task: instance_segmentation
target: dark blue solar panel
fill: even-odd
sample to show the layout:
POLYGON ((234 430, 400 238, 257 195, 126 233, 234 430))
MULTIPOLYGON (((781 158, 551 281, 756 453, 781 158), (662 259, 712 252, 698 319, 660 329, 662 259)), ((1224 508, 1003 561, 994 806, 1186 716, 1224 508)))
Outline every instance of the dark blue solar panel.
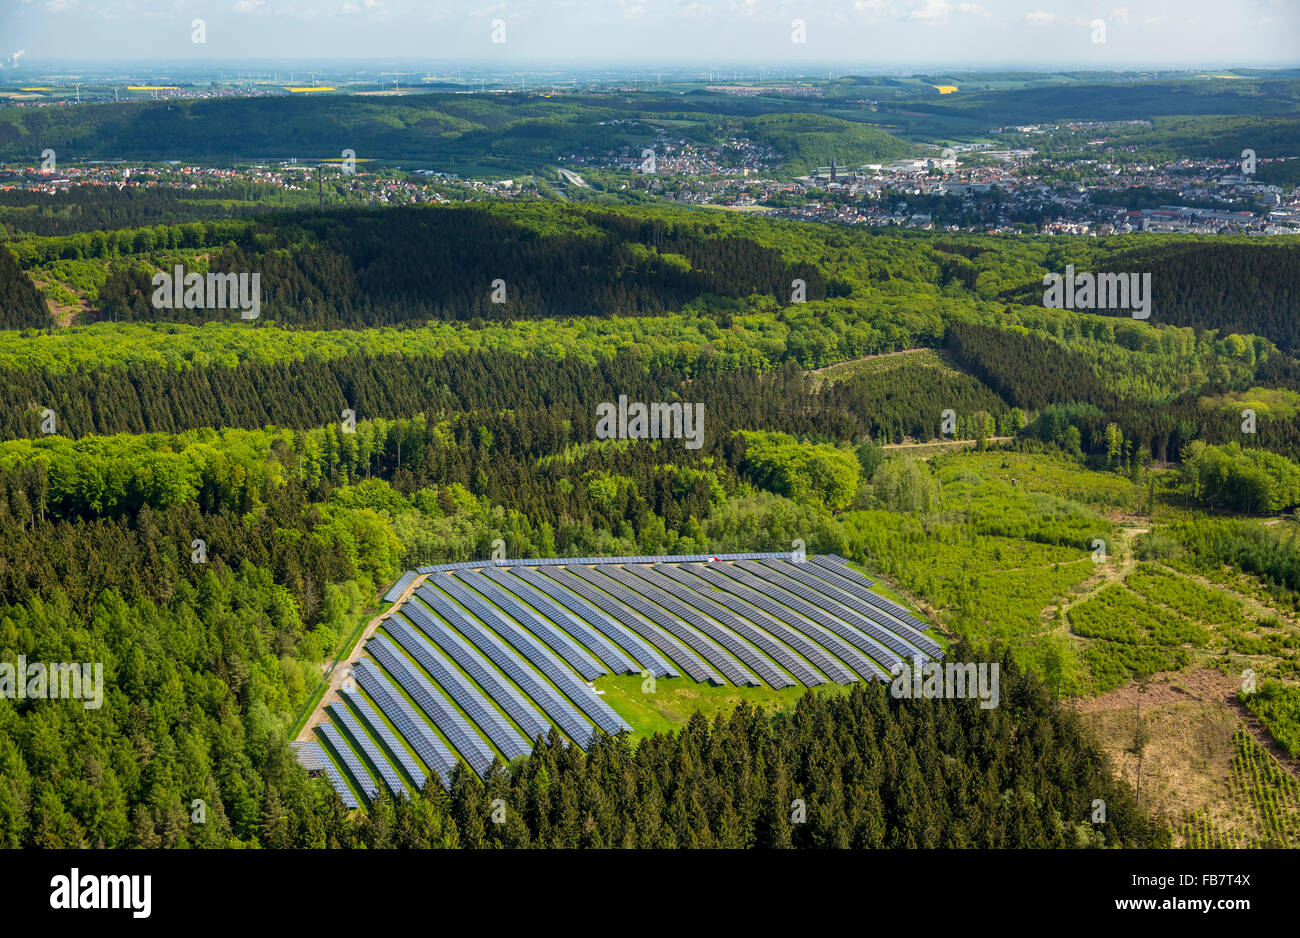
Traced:
POLYGON ((490 700, 503 709, 518 725, 531 746, 538 736, 548 737, 552 726, 517 689, 508 681, 468 642, 444 621, 459 619, 464 615, 439 592, 422 586, 419 595, 422 601, 430 604, 442 618, 437 618, 420 602, 407 603, 402 612, 409 618, 476 682, 490 700))
POLYGON ((457 617, 451 620, 458 630, 495 664, 554 721, 567 736, 584 749, 590 746, 595 728, 564 697, 548 684, 517 654, 481 623, 488 623, 504 632, 508 626, 505 620, 478 597, 444 573, 433 577, 430 581, 455 596, 455 600, 463 606, 457 617))
POLYGON ((367 650, 428 716, 466 762, 480 775, 485 775, 493 762, 493 753, 471 728, 465 719, 409 660, 387 639, 381 636, 374 636, 367 643, 367 650))
MULTIPOLYGON (((590 681, 602 666, 627 674, 652 656, 651 673, 676 675, 671 663, 657 655, 656 644, 695 679, 722 683, 712 664, 734 683, 757 683, 750 667, 768 684, 781 687, 789 682, 820 683, 819 670, 840 684, 854 680, 853 670, 878 677, 901 656, 941 656, 941 646, 922 631, 930 626, 895 603, 866 589, 872 584, 835 555, 808 556, 807 563, 791 564, 789 552, 755 552, 734 554, 526 559, 448 563, 419 568, 419 572, 466 571, 463 588, 484 605, 483 621, 544 674, 543 660, 569 674, 568 666, 590 681), (712 566, 729 585, 722 593, 690 587, 680 577, 702 578, 684 565, 712 566)), ((454 602, 444 614, 454 622, 465 610, 454 602)), ((590 691, 574 674, 571 680, 590 691)))
POLYGON ((476 591, 513 621, 541 640, 587 680, 592 680, 608 671, 589 654, 575 641, 536 612, 482 573, 471 571, 459 571, 452 576, 476 591))
POLYGON ((806 560, 832 571, 842 570, 853 575, 862 581, 868 586, 874 585, 873 581, 848 567, 849 561, 840 555, 833 553, 809 555, 806 560))
POLYGON ((336 727, 327 723, 322 723, 315 727, 339 758, 366 800, 371 801, 378 796, 379 786, 370 773, 359 756, 353 750, 336 727))
POLYGON ((452 771, 456 764, 456 757, 401 694, 369 659, 360 659, 354 664, 352 673, 358 684, 370 697, 429 768, 438 771, 443 788, 450 788, 452 771))
POLYGON ((388 603, 397 601, 401 596, 404 590, 413 582, 417 575, 416 571, 406 571, 396 582, 384 597, 384 601, 388 603))
POLYGON ((456 668, 413 627, 400 618, 395 617, 385 624, 386 630, 433 679, 442 689, 489 738, 502 753, 507 761, 531 753, 532 747, 456 668))
POLYGON ((620 567, 609 565, 600 565, 593 568, 579 567, 566 569, 634 609, 661 630, 660 635, 664 637, 671 636, 698 655, 700 659, 715 668, 732 684, 756 686, 760 684, 758 678, 725 650, 710 639, 692 630, 681 620, 640 596, 620 579, 626 576, 620 567))

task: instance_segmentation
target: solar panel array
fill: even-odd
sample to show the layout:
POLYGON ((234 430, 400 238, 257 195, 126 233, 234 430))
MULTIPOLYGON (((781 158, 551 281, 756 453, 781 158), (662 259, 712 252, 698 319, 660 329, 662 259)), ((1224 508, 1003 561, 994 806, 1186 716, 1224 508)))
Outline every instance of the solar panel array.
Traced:
MULTIPOLYGON (((741 624, 747 620, 774 637, 837 683, 848 684, 858 680, 857 675, 828 652, 801 632, 795 630, 757 607, 746 603, 741 599, 719 589, 703 591, 693 575, 684 568, 665 564, 652 568, 655 573, 672 580, 693 593, 697 604, 718 619, 721 613, 709 611, 714 608, 734 613, 741 624)), ((822 681, 799 673, 795 665, 786 665, 788 670, 807 685, 811 686, 822 681)))
POLYGON ((317 730, 329 745, 350 775, 357 788, 369 802, 378 796, 379 787, 359 756, 346 741, 342 735, 332 724, 323 723, 318 725, 317 730))
POLYGON ((410 791, 379 746, 370 735, 363 730, 355 718, 343 704, 333 703, 327 708, 336 725, 344 729, 356 748, 361 752, 371 768, 375 770, 395 797, 409 798, 410 791))
POLYGON ((513 570, 513 577, 524 581, 563 605, 567 609, 579 616, 584 618, 607 637, 635 656, 640 663, 640 670, 648 670, 656 677, 676 677, 680 675, 633 632, 629 631, 598 607, 582 599, 580 595, 529 569, 520 567, 513 570))
MULTIPOLYGON (((412 601, 403 607, 403 613, 414 622, 450 656, 461 669, 473 679, 486 695, 510 716, 530 744, 539 736, 548 736, 552 727, 525 698, 476 650, 457 632, 444 621, 436 618, 419 602, 412 601)), ((445 619, 449 617, 453 620, 460 615, 439 592, 421 587, 420 598, 431 605, 445 619)))
POLYGON ((606 673, 606 669, 577 643, 493 581, 479 574, 461 571, 451 576, 483 596, 486 600, 502 610, 513 621, 526 627, 531 636, 539 638, 588 681, 606 673))
MULTIPOLYGON (((775 687, 792 686, 799 682, 808 687, 824 683, 825 679, 788 648, 770 635, 704 596, 697 596, 694 609, 677 600, 673 594, 679 592, 681 583, 662 574, 657 567, 629 566, 627 571, 665 595, 664 603, 672 602, 666 608, 673 610, 681 608, 679 615, 700 615, 694 610, 699 610, 759 648, 798 680, 776 671, 778 680, 768 679, 768 683, 775 687)), ((769 669, 759 655, 743 659, 765 677, 769 669)))
POLYGON ((326 760, 316 740, 291 741, 290 747, 299 763, 310 772, 313 771, 324 772, 326 760))
POLYGON ((750 603, 793 630, 809 637, 832 653, 862 678, 884 678, 888 675, 879 665, 864 655, 834 632, 769 599, 761 582, 756 588, 720 575, 713 569, 713 565, 685 564, 681 568, 692 573, 719 589, 732 593, 750 603))
MULTIPOLYGON (((719 644, 734 657, 757 673, 768 685, 778 688, 793 686, 795 682, 752 646, 711 619, 695 611, 649 580, 635 573, 639 568, 634 565, 625 568, 603 566, 599 568, 605 575, 614 577, 621 583, 661 607, 719 644)), ((760 683, 752 674, 744 673, 756 684, 760 683)))
POLYGON ((928 658, 914 643, 906 639, 898 630, 901 626, 892 629, 882 626, 881 621, 888 621, 878 612, 858 612, 822 590, 811 587, 803 582, 804 578, 817 580, 799 569, 799 565, 786 564, 782 570, 756 565, 737 565, 742 569, 752 572, 860 630, 904 659, 920 654, 928 658))
POLYGON ((300 741, 294 748, 299 762, 310 771, 322 771, 340 797, 345 807, 351 809, 359 807, 360 803, 339 770, 323 751, 315 740, 300 741))
POLYGON ((764 568, 745 569, 737 565, 724 568, 725 575, 764 590, 779 603, 840 636, 888 670, 903 659, 887 646, 836 616, 828 614, 794 590, 804 590, 802 586, 783 579, 777 574, 764 568))
POLYGON ((381 636, 374 636, 367 644, 367 650, 430 718, 433 724, 474 771, 481 775, 485 775, 493 760, 493 755, 489 747, 470 728, 466 720, 447 700, 391 642, 381 636))
POLYGON ((899 617, 885 613, 881 607, 863 601, 858 594, 851 593, 834 583, 815 575, 806 569, 807 564, 793 564, 775 561, 763 561, 762 566, 772 569, 809 587, 817 594, 824 595, 838 604, 877 624, 886 630, 896 633, 914 647, 929 655, 939 654, 942 650, 939 644, 909 624, 904 623, 899 617))
POLYGON ((364 646, 370 657, 356 660, 351 669, 359 689, 344 688, 326 710, 331 720, 315 728, 324 748, 312 739, 297 746, 300 762, 324 773, 349 808, 377 797, 381 784, 398 796, 411 797, 435 770, 446 788, 458 761, 484 776, 498 755, 506 761, 530 754, 537 738, 559 729, 561 743, 589 748, 599 734, 629 731, 632 727, 589 683, 603 675, 645 672, 670 680, 685 675, 698 682, 781 688, 888 678, 887 669, 904 656, 941 657, 941 646, 924 632, 929 626, 897 603, 870 590, 872 583, 835 554, 798 558, 784 553, 522 560, 494 563, 474 561, 428 566, 403 574, 384 597, 395 602, 420 574, 428 578, 364 646))
POLYGON ((407 571, 397 580, 393 586, 384 597, 384 602, 389 603, 396 602, 408 586, 413 582, 417 575, 417 571, 407 571))
MULTIPOLYGON (((929 624, 923 621, 892 601, 863 587, 872 585, 872 581, 859 575, 846 565, 836 566, 828 564, 819 564, 821 568, 847 581, 851 585, 857 587, 862 591, 854 594, 872 605, 889 613, 896 618, 922 632, 929 628, 929 624)), ((819 559, 814 557, 815 562, 819 559)))
MULTIPOLYGON (((609 641, 598 631, 553 601, 549 596, 517 577, 496 569, 484 569, 481 574, 496 583, 510 594, 528 604, 552 622, 561 634, 567 633, 582 641, 605 666, 616 673, 640 673, 641 667, 609 641)), ((600 614, 592 607, 588 607, 595 613, 600 614)))
POLYGON ((572 568, 574 572, 584 576, 612 581, 615 585, 602 582, 601 587, 624 601, 632 604, 644 615, 688 646, 732 683, 736 685, 758 686, 761 682, 734 657, 715 642, 689 628, 681 619, 665 613, 663 609, 648 601, 636 592, 629 583, 633 582, 622 568, 610 565, 601 565, 594 568, 572 568))
MULTIPOLYGON (((574 704, 596 723, 603 731, 611 735, 633 729, 612 708, 598 697, 587 683, 580 680, 531 633, 515 623, 501 618, 498 634, 507 640, 528 662, 536 667, 574 704)), ((470 595, 467 587, 461 586, 461 590, 470 595)), ((446 579, 454 581, 454 576, 446 579)))
POLYGON ((437 684, 464 714, 482 730, 508 761, 531 752, 532 746, 510 724, 477 690, 434 646, 411 626, 401 619, 390 619, 385 629, 437 684))
POLYGON ((373 736, 381 742, 389 758, 404 770, 406 777, 412 781, 417 789, 422 788, 428 776, 423 768, 398 737, 356 689, 345 687, 341 690, 341 695, 358 715, 364 725, 373 736))
POLYGON ((849 562, 845 557, 832 553, 812 556, 805 559, 819 565, 823 565, 829 568, 833 568, 842 567, 865 582, 867 586, 875 585, 874 582, 864 576, 853 571, 847 566, 849 562))
POLYGON ((566 699, 544 680, 515 652, 496 635, 508 629, 509 624, 482 600, 445 574, 436 578, 437 585, 470 611, 478 621, 462 613, 455 623, 457 629, 508 676, 513 683, 530 696, 569 738, 585 749, 590 745, 594 728, 566 699), (497 630, 495 634, 481 623, 488 623, 497 630))
POLYGON ((869 587, 875 585, 873 581, 847 566, 847 562, 834 560, 835 555, 828 556, 817 556, 807 559, 812 572, 829 580, 844 583, 844 588, 865 599, 869 597, 882 598, 870 592, 869 587))
POLYGON ((438 771, 443 787, 450 789, 451 773, 457 762, 456 757, 406 699, 383 675, 374 662, 368 659, 361 659, 353 666, 353 674, 358 684, 370 697, 429 769, 438 771))
POLYGON ((705 663, 668 633, 659 628, 646 614, 654 615, 648 603, 612 585, 605 589, 603 583, 599 588, 589 581, 597 576, 583 565, 549 570, 546 574, 594 603, 661 649, 695 681, 721 685, 726 682, 705 663))

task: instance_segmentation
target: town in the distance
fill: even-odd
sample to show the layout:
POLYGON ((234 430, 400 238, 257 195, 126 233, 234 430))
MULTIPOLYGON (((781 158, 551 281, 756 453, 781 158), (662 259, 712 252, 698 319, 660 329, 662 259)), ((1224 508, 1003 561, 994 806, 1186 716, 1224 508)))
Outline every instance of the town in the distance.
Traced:
MULTIPOLYGON (((0 145, 0 192, 62 193, 81 188, 176 189, 229 198, 234 188, 273 203, 378 205, 538 199, 711 206, 815 222, 992 233, 1109 235, 1136 232, 1278 235, 1300 233, 1300 152, 1238 145, 1231 118, 1206 118, 1203 135, 1180 126, 1186 147, 1166 143, 1169 117, 1085 120, 1096 108, 1079 75, 799 75, 758 67, 721 73, 486 73, 482 76, 361 70, 337 75, 187 71, 171 77, 100 74, 13 76, 0 73, 0 98, 16 112, 138 102, 141 107, 189 108, 208 100, 254 99, 286 114, 333 112, 323 97, 359 98, 382 113, 475 109, 506 125, 497 133, 446 133, 418 151, 394 153, 340 136, 335 153, 304 139, 248 156, 237 147, 191 160, 99 160, 77 152, 26 155, 13 145, 0 145), (1079 114, 1033 123, 1001 120, 1015 108, 1001 107, 1017 89, 1081 87, 1079 114), (534 114, 555 115, 539 133, 534 114)), ((1106 75, 1117 90, 1187 88, 1212 100, 1233 84, 1287 76, 1243 70, 1221 74, 1181 72, 1106 75)))

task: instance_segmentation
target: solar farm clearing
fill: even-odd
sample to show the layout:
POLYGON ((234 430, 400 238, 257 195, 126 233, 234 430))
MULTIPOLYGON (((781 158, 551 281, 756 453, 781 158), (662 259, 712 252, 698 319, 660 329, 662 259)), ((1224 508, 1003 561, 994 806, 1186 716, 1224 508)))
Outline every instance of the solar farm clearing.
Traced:
POLYGON ((809 687, 840 688, 862 680, 883 680, 899 660, 942 658, 942 648, 920 621, 837 555, 742 554, 464 562, 423 567, 403 575, 385 597, 396 604, 370 636, 355 649, 339 692, 327 694, 296 746, 302 764, 327 776, 349 808, 370 802, 383 787, 395 797, 411 797, 435 773, 445 787, 457 762, 484 776, 498 759, 504 764, 529 754, 540 736, 587 749, 603 734, 650 734, 688 718, 693 703, 718 695, 734 703, 729 691, 754 703, 780 704, 809 687))

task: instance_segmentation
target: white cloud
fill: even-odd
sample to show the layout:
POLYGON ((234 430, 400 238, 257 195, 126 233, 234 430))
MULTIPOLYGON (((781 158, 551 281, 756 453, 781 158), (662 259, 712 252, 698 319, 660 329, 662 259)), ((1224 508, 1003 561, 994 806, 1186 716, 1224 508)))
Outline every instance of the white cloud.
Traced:
POLYGON ((915 19, 925 19, 930 20, 947 18, 951 10, 950 4, 945 0, 925 0, 925 5, 920 9, 911 11, 910 18, 915 19))
POLYGON ((917 9, 913 9, 909 15, 910 19, 934 22, 946 22, 954 13, 964 16, 983 14, 983 9, 980 4, 972 2, 950 3, 946 0, 924 0, 924 5, 917 9))

